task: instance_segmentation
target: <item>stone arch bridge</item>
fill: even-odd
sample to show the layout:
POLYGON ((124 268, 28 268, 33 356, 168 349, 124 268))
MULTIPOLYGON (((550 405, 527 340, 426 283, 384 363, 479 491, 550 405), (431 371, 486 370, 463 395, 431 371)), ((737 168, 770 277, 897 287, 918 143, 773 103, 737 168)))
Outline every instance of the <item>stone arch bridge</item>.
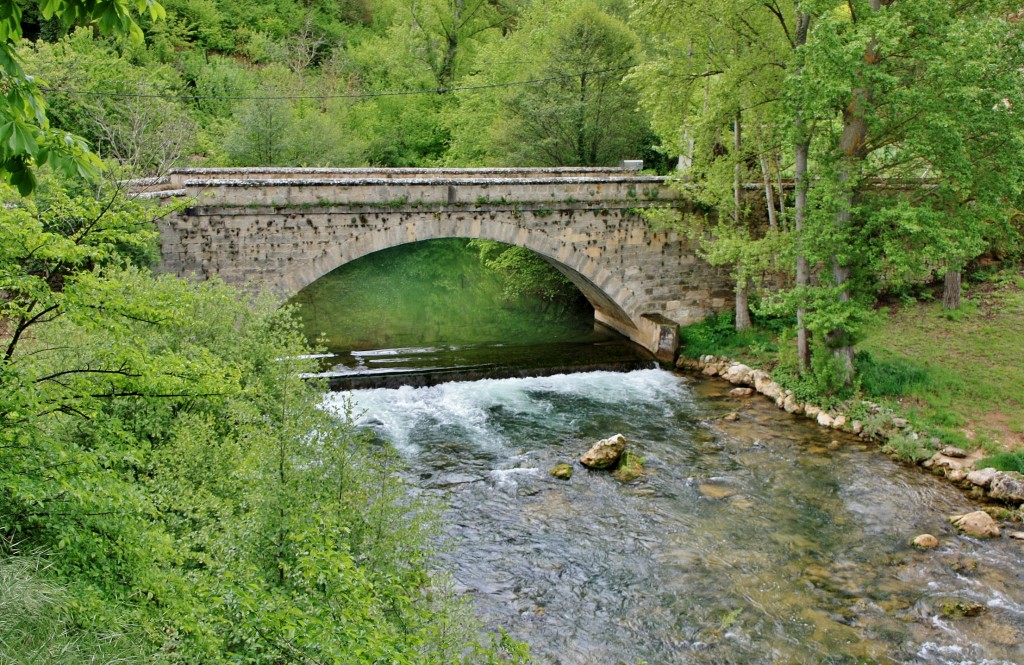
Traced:
POLYGON ((333 269, 367 254, 405 243, 441 238, 473 238, 499 241, 533 250, 567 276, 593 304, 596 319, 667 360, 677 351, 677 325, 691 323, 731 306, 732 287, 726 271, 712 267, 697 256, 688 242, 673 231, 653 231, 638 210, 654 205, 681 204, 660 178, 618 168, 496 169, 259 169, 197 169, 172 171, 167 178, 133 181, 135 193, 162 198, 188 197, 188 206, 159 220, 163 272, 202 279, 218 276, 228 283, 254 289, 269 289, 285 299, 333 269))

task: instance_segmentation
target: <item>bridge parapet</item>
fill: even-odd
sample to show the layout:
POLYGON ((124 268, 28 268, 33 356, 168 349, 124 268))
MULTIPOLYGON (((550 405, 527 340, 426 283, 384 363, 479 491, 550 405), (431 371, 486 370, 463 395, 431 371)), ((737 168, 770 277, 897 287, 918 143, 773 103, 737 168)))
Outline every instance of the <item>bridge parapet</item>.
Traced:
POLYGON ((377 207, 410 203, 425 205, 450 205, 526 203, 558 205, 580 202, 633 202, 674 199, 678 195, 665 186, 661 176, 637 175, 619 168, 525 169, 473 169, 199 169, 175 171, 165 178, 135 180, 130 186, 137 194, 162 198, 180 196, 195 198, 203 206, 289 206, 370 204, 377 207))

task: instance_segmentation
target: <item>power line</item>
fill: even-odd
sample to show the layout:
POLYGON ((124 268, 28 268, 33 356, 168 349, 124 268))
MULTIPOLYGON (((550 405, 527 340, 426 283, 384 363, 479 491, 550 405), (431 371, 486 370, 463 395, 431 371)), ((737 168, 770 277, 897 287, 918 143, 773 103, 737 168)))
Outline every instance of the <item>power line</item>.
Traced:
POLYGON ((73 95, 104 97, 147 99, 174 99, 186 101, 207 99, 240 101, 293 100, 356 99, 386 97, 392 96, 433 95, 465 91, 523 86, 575 78, 581 76, 597 75, 633 69, 639 65, 631 65, 597 70, 592 70, 557 76, 519 81, 444 88, 374 92, 304 95, 209 95, 176 93, 172 94, 156 93, 140 93, 80 90, 41 86, 42 91, 73 95))

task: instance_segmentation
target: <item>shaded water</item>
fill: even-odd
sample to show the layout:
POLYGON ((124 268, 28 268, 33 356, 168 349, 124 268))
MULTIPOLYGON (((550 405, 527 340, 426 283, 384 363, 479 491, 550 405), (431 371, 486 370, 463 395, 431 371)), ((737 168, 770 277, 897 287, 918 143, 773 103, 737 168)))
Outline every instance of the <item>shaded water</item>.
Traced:
POLYGON ((485 268, 470 241, 462 239, 442 239, 408 244, 371 254, 339 268, 309 286, 292 299, 310 342, 326 350, 321 362, 321 374, 334 389, 407 385, 432 385, 444 380, 549 374, 559 371, 606 369, 628 369, 653 366, 652 356, 614 332, 594 323, 594 312, 584 298, 550 301, 535 295, 506 296, 507 275, 485 268))
POLYGON ((538 298, 506 298, 504 293, 505 277, 484 267, 467 239, 440 239, 407 244, 371 254, 340 267, 308 286, 293 298, 300 320, 311 339, 318 339, 328 352, 343 353, 353 350, 432 347, 439 348, 509 343, 510 339, 521 345, 590 339, 594 332, 592 308, 582 299, 567 303, 550 303, 538 298))
MULTIPOLYGON (((413 481, 448 501, 447 529, 457 545, 445 563, 488 620, 529 643, 538 662, 574 664, 643 663, 1024 663, 1024 543, 1008 540, 978 541, 955 534, 945 516, 977 508, 954 488, 931 477, 897 465, 860 443, 780 412, 760 397, 742 401, 727 396, 725 383, 700 382, 658 369, 623 373, 600 372, 351 392, 362 422, 392 442, 405 455, 413 481), (646 476, 628 484, 578 466, 570 481, 554 480, 547 472, 555 463, 572 461, 595 440, 621 431, 646 459, 646 476), (982 605, 980 617, 943 617, 942 606, 959 600, 982 605), (909 540, 928 531, 942 541, 937 551, 918 552, 909 540), (735 423, 717 418, 734 409, 741 415, 735 423)), ((339 406, 346 395, 333 394, 326 401, 339 406)))

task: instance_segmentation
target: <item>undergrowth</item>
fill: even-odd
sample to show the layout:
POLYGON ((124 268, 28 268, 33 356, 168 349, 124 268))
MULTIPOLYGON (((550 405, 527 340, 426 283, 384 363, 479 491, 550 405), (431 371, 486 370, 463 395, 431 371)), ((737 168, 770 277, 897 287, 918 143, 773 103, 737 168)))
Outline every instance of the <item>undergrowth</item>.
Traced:
POLYGON ((1002 471, 1012 471, 1024 473, 1024 451, 1017 451, 1015 452, 1001 452, 986 457, 980 460, 977 464, 977 468, 993 468, 1002 471))
POLYGON ((723 312, 711 316, 695 324, 680 329, 681 350, 688 357, 697 358, 704 355, 725 355, 733 358, 763 362, 769 362, 778 351, 777 334, 781 326, 779 319, 753 318, 754 325, 750 329, 740 332, 735 329, 735 312, 723 312))

